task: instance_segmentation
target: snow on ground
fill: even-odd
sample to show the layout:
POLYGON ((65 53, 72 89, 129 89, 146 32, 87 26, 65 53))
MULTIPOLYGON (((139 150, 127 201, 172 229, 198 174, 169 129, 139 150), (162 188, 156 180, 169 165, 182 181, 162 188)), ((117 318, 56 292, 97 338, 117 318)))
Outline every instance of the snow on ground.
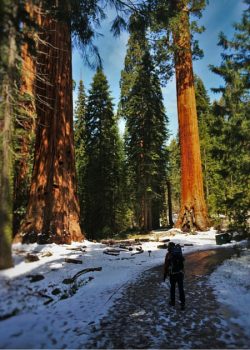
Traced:
POLYGON ((246 249, 243 249, 239 257, 234 257, 226 261, 220 266, 217 269, 210 277, 209 281, 215 292, 219 302, 228 306, 233 310, 232 314, 230 316, 230 321, 245 330, 245 333, 249 335, 250 323, 250 251, 246 249))
MULTIPOLYGON (((104 316, 112 305, 115 299, 119 297, 122 289, 126 287, 127 283, 137 278, 143 271, 163 263, 166 250, 156 248, 162 242, 142 242, 143 254, 136 254, 135 246, 133 251, 121 251, 119 256, 103 255, 103 251, 107 249, 106 245, 85 241, 69 245, 39 245, 35 244, 25 245, 15 244, 12 248, 16 267, 0 272, 0 348, 74 348, 79 347, 79 338, 83 346, 89 335, 88 327, 104 316), (91 272, 81 275, 74 284, 64 284, 62 280, 71 278, 81 269, 102 267, 101 271, 91 272), (25 257, 27 253, 38 255, 39 260, 34 262, 25 262, 25 257), (72 258, 81 260, 82 264, 65 263, 65 258, 72 258), (36 282, 31 282, 34 275, 41 275, 45 278, 36 282), (72 248, 83 248, 85 252, 72 250, 72 248)), ((216 248, 215 237, 216 231, 212 230, 194 235, 185 235, 175 230, 154 233, 161 239, 169 238, 176 243, 186 244, 183 249, 184 254, 194 251, 216 248)), ((224 288, 218 283, 215 276, 213 282, 220 288, 224 288)))

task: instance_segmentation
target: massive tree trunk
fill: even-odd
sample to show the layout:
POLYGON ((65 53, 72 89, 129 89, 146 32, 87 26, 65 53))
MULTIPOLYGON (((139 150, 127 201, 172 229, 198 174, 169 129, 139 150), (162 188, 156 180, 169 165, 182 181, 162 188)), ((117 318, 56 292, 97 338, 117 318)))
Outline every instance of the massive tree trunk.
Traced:
POLYGON ((192 65, 192 56, 190 44, 190 34, 188 13, 183 6, 183 0, 181 4, 179 23, 174 30, 174 43, 176 48, 175 55, 175 63, 178 111, 179 132, 181 152, 181 207, 178 219, 175 226, 184 230, 191 230, 195 229, 202 230, 206 230, 208 226, 207 210, 204 198, 199 138, 197 117, 195 96, 193 70, 192 65))
MULTIPOLYGON (((17 158, 15 162, 14 187, 14 207, 13 230, 13 234, 16 234, 19 228, 20 222, 23 217, 22 211, 24 206, 27 204, 31 179, 31 153, 32 141, 34 137, 35 127, 35 119, 36 115, 35 108, 35 77, 36 71, 35 60, 31 52, 31 49, 26 41, 21 48, 22 66, 21 77, 19 110, 18 119, 15 126, 17 139, 17 144, 16 148, 17 158)), ((39 12, 40 12, 39 8, 32 3, 32 1, 26 1, 25 8, 31 21, 37 21, 39 24, 40 17, 39 12)), ((28 39, 34 40, 35 35, 35 31, 25 25, 24 26, 24 30, 28 39)))
POLYGON ((42 31, 39 42, 37 72, 44 80, 37 81, 36 100, 36 109, 38 118, 36 134, 35 155, 29 202, 26 215, 16 239, 25 242, 52 243, 71 243, 71 241, 80 241, 84 238, 79 225, 79 206, 77 196, 73 133, 72 77, 71 58, 71 40, 69 24, 54 19, 47 15, 42 17, 41 25, 42 31))
MULTIPOLYGON (((12 190, 13 185, 12 180, 12 174, 13 170, 12 161, 12 140, 13 118, 14 114, 13 107, 13 102, 14 98, 13 94, 15 78, 14 76, 16 59, 16 31, 14 25, 12 24, 9 31, 7 64, 7 71, 4 77, 1 88, 2 88, 1 95, 2 99, 0 107, 0 185, 0 269, 5 269, 13 266, 11 250, 12 236, 12 213, 13 209, 12 196, 13 195, 12 190)), ((13 9, 13 18, 16 14, 16 8, 13 9)), ((4 49, 0 54, 5 55, 4 49)))

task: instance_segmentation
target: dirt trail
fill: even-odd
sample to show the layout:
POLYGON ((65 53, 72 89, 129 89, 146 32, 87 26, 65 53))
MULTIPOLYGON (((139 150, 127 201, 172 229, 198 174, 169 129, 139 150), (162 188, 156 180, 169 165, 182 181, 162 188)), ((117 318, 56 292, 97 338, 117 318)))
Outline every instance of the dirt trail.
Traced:
POLYGON ((228 323, 229 316, 233 313, 228 309, 218 304, 211 288, 207 282, 210 273, 224 260, 230 257, 234 253, 234 249, 217 249, 193 253, 186 256, 186 273, 185 280, 186 302, 186 310, 181 312, 178 302, 175 308, 168 306, 169 288, 162 280, 162 266, 158 266, 145 272, 135 283, 131 283, 123 292, 121 298, 115 301, 114 305, 98 325, 93 325, 91 341, 84 348, 105 349, 155 349, 192 348, 201 349, 250 348, 250 339, 235 325, 228 323))

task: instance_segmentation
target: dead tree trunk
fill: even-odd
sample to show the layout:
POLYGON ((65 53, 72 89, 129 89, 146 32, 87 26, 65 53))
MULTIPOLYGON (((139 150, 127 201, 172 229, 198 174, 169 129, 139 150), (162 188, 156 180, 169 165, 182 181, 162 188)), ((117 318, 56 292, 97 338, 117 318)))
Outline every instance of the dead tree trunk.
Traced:
POLYGON ((205 230, 208 226, 207 210, 204 195, 202 173, 199 138, 197 117, 195 95, 192 62, 192 56, 190 44, 190 34, 188 14, 183 5, 183 1, 179 3, 181 4, 179 25, 177 25, 173 36, 176 49, 175 54, 175 63, 178 111, 179 132, 181 152, 181 207, 178 219, 175 227, 190 231, 193 228, 200 230, 205 230), (191 219, 191 223, 186 219, 187 215, 191 219))
POLYGON ((26 216, 21 226, 20 231, 16 239, 25 242, 49 243, 54 242, 59 244, 80 241, 84 238, 81 232, 79 221, 80 214, 76 186, 76 176, 73 136, 72 76, 71 57, 71 45, 70 24, 56 20, 48 15, 42 15, 41 30, 38 47, 37 74, 45 79, 36 81, 37 88, 36 93, 36 109, 38 118, 36 136, 34 164, 30 194, 26 216))

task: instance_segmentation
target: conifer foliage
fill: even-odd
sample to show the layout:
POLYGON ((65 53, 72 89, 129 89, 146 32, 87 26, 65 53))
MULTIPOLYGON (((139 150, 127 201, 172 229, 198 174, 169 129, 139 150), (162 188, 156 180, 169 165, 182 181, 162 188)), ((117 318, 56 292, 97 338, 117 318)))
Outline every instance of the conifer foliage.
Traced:
POLYGON ((83 228, 83 221, 85 213, 85 180, 86 158, 85 144, 86 142, 86 98, 84 86, 82 79, 79 83, 78 93, 78 97, 76 102, 75 115, 74 135, 75 147, 76 169, 77 175, 78 195, 80 207, 80 216, 81 228, 83 228))
POLYGON ((86 206, 84 223, 88 237, 93 238, 99 238, 103 236, 117 231, 116 222, 116 214, 118 202, 118 189, 120 165, 120 155, 119 151, 120 143, 117 123, 117 119, 114 114, 112 100, 110 96, 108 83, 103 71, 99 68, 94 77, 89 93, 86 114, 86 152, 87 158, 85 178, 86 194, 86 206))
POLYGON ((166 176, 166 160, 165 143, 167 136, 167 120, 162 100, 162 95, 159 80, 154 70, 148 44, 143 30, 139 31, 133 31, 133 23, 139 19, 133 16, 131 19, 130 35, 124 69, 122 73, 121 84, 121 93, 120 114, 126 119, 126 136, 125 143, 130 180, 131 192, 133 209, 135 214, 135 224, 142 230, 148 231, 153 228, 159 227, 160 213, 162 209, 166 176))
POLYGON ((170 0, 166 1, 149 1, 149 8, 153 10, 151 14, 152 18, 152 27, 158 39, 158 43, 163 43, 163 48, 160 46, 159 52, 163 54, 160 60, 167 64, 165 74, 168 77, 172 69, 171 59, 169 62, 169 58, 173 59, 175 69, 178 113, 179 133, 181 156, 181 206, 176 226, 185 231, 190 231, 193 227, 200 230, 206 230, 208 226, 207 209, 204 196, 200 149, 198 125, 197 118, 192 61, 194 53, 201 53, 197 49, 197 43, 192 41, 191 28, 189 20, 189 15, 193 13, 199 16, 205 4, 205 0, 197 0, 193 1, 185 0, 170 0))
POLYGON ((17 32, 16 28, 17 14, 17 5, 16 1, 11 4, 11 1, 5 0, 1 5, 0 12, 1 16, 0 47, 0 269, 10 268, 12 264, 11 250, 13 207, 13 161, 12 157, 13 151, 13 135, 14 113, 15 88, 17 80, 16 60, 17 54, 17 32))
POLYGON ((222 97, 214 106, 215 121, 212 132, 216 137, 213 149, 213 155, 217 162, 217 176, 220 183, 220 190, 216 198, 216 203, 219 208, 224 209, 224 213, 229 217, 232 227, 245 232, 249 229, 248 223, 249 213, 249 174, 250 164, 249 149, 250 143, 249 132, 250 128, 249 115, 249 83, 250 79, 249 34, 250 23, 249 19, 250 11, 249 5, 243 14, 241 22, 235 25, 235 33, 232 40, 227 39, 224 34, 220 34, 220 40, 219 44, 223 47, 224 51, 222 55, 223 61, 219 67, 211 66, 212 71, 220 76, 224 79, 225 85, 213 91, 222 93, 222 97))

